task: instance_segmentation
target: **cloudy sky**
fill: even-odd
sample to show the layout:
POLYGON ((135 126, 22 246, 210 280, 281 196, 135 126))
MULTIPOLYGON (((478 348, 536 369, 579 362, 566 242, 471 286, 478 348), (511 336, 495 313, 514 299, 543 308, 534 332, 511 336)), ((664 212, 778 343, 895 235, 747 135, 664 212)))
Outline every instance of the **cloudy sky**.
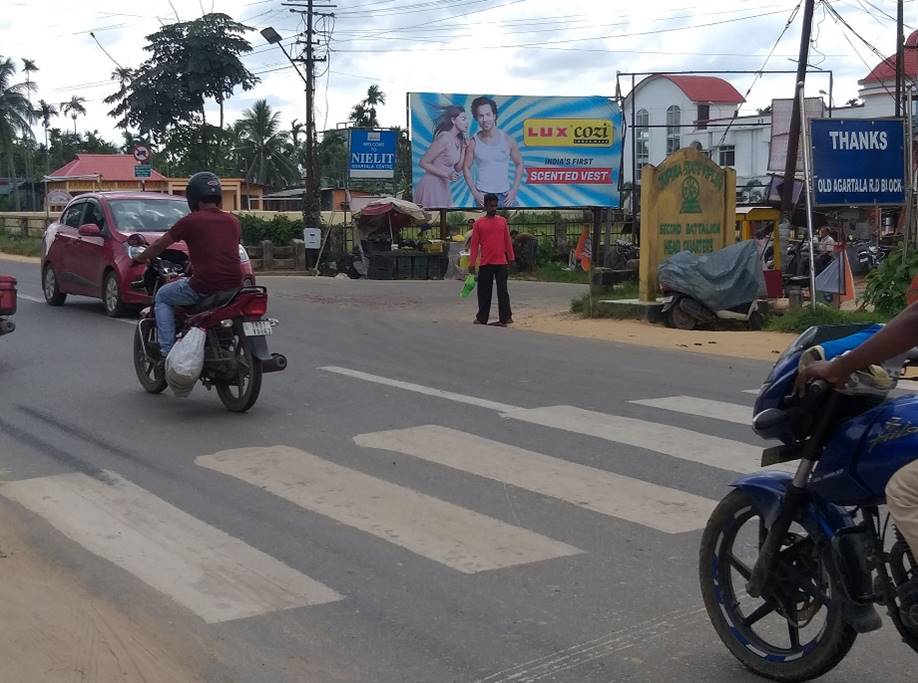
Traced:
MULTIPOLYGON (((380 117, 383 125, 405 125, 405 93, 412 91, 543 95, 613 95, 617 72, 669 70, 757 70, 773 50, 767 69, 794 69, 799 43, 802 8, 781 40, 776 43, 798 2, 794 0, 710 0, 692 5, 686 0, 654 0, 642 3, 617 0, 336 0, 335 17, 319 24, 330 37, 329 61, 321 66, 317 92, 318 126, 331 128, 345 120, 352 105, 362 98, 369 84, 378 83, 388 98, 380 117)), ((144 59, 145 37, 164 23, 191 19, 209 10, 224 12, 256 29, 248 36, 254 50, 243 60, 262 80, 254 90, 238 94, 228 102, 227 116, 230 121, 257 99, 265 98, 282 113, 284 124, 306 118, 303 85, 276 46, 267 45, 257 30, 272 25, 290 45, 302 28, 301 18, 275 0, 5 0, 0 18, 0 55, 36 60, 39 67, 37 96, 58 104, 76 94, 86 98, 88 115, 76 123, 82 129, 97 129, 106 137, 118 139, 103 99, 116 89, 109 77, 116 63, 133 68, 144 59), (89 34, 93 32, 110 58, 89 34)), ((857 95, 857 82, 881 59, 859 38, 843 27, 817 2, 810 64, 834 73, 834 100, 838 105, 857 95)), ((863 39, 885 55, 893 53, 895 0, 833 0, 831 4, 863 39)), ((753 112, 774 98, 792 95, 793 75, 767 76, 756 81, 743 111, 753 112)), ((808 95, 830 89, 826 74, 808 77, 808 95)), ((743 94, 753 82, 753 74, 724 75, 743 94)), ((918 5, 905 1, 905 24, 918 27, 918 5)), ((72 126, 72 121, 60 119, 58 126, 72 126)))

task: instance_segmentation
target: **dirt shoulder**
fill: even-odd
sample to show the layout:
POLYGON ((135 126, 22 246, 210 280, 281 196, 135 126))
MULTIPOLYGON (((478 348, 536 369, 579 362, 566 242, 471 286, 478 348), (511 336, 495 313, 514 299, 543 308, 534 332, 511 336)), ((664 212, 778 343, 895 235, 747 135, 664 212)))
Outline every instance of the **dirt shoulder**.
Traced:
POLYGON ((607 319, 585 319, 574 313, 539 313, 517 319, 516 328, 532 331, 646 346, 657 348, 773 362, 795 337, 795 335, 775 332, 725 331, 683 331, 633 320, 607 319))
POLYGON ((0 261, 7 261, 19 263, 39 264, 42 260, 38 257, 30 257, 4 253, 0 251, 0 261))
POLYGON ((99 683, 139 683, 153 681, 160 683, 192 683, 200 680, 176 660, 153 627, 129 618, 86 590, 77 580, 59 571, 30 549, 8 503, 0 503, 0 604, 3 612, 0 645, 1 679, 5 681, 41 681, 45 683, 71 683, 78 680, 99 683))

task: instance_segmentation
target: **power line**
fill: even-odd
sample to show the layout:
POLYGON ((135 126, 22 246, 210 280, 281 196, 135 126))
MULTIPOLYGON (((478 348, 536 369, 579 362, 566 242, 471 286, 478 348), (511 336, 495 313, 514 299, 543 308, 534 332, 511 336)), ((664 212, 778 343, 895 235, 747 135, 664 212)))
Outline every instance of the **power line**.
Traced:
POLYGON ((440 51, 460 51, 494 49, 512 49, 523 48, 546 49, 546 46, 561 45, 610 39, 636 37, 704 28, 771 16, 785 13, 781 10, 742 17, 689 26, 675 27, 623 34, 613 34, 583 38, 574 38, 543 42, 503 45, 487 45, 483 46, 426 48, 422 47, 415 50, 391 50, 348 49, 340 50, 335 48, 335 52, 350 53, 373 53, 403 51, 427 51, 434 48, 440 51))
MULTIPOLYGON (((800 0, 792 11, 785 25, 762 64, 760 68, 754 76, 743 98, 746 102, 754 86, 762 76, 767 65, 784 36, 796 17, 802 4, 802 0, 800 0)), ((739 112, 739 107, 737 107, 729 123, 725 129, 717 146, 718 148, 722 146, 729 131, 736 120, 739 112)))

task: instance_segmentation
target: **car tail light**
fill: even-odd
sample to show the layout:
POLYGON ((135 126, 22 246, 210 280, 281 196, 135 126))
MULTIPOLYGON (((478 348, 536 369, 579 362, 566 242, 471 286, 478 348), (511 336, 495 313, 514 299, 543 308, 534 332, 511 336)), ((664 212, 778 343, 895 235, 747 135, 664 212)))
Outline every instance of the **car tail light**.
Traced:
POLYGON ((242 309, 243 314, 247 317, 260 318, 266 314, 267 310, 267 297, 262 295, 258 296, 252 296, 243 304, 242 309))

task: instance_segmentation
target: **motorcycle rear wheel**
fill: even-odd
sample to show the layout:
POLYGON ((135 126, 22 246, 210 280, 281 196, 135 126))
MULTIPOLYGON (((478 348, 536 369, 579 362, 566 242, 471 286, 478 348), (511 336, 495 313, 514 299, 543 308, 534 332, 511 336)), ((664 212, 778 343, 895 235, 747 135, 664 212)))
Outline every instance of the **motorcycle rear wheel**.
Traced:
POLYGON ((158 394, 165 390, 167 384, 162 364, 154 362, 147 357, 144 351, 144 341, 148 344, 154 340, 155 334, 155 326, 149 323, 145 325, 138 325, 134 333, 133 356, 135 370, 141 386, 149 393, 158 394), (147 332, 141 332, 145 327, 147 332), (146 338, 141 338, 142 333, 146 338))
POLYGON ((217 393, 224 405, 229 411, 241 413, 250 409, 258 399, 262 381, 262 370, 261 363, 254 355, 248 338, 238 332, 233 338, 229 351, 234 355, 234 359, 237 369, 237 373, 233 382, 214 382, 217 393))
POLYGON ((705 606, 716 632, 733 655, 753 673, 776 681, 794 683, 819 677, 832 669, 843 659, 854 644, 857 634, 844 618, 844 607, 838 582, 819 550, 819 545, 804 526, 795 523, 782 546, 773 582, 762 597, 755 599, 745 594, 745 586, 767 531, 763 517, 754 499, 742 490, 733 490, 714 510, 703 535, 700 553, 699 575, 705 606))

